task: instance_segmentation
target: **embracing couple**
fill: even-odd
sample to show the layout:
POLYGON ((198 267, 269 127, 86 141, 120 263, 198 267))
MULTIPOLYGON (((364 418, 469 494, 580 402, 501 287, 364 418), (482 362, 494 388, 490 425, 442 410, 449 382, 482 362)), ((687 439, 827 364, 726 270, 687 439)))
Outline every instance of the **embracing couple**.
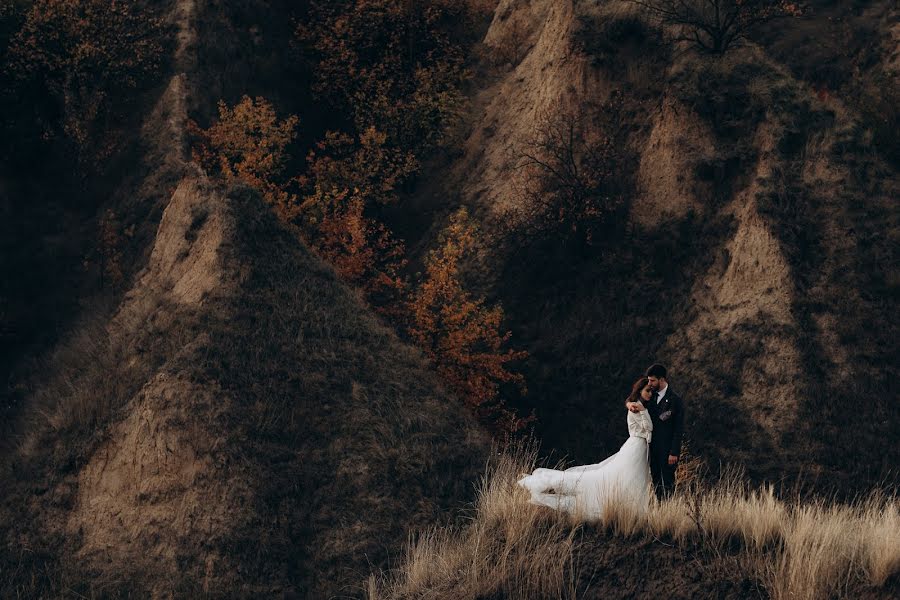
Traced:
POLYGON ((539 468, 519 480, 519 484, 530 491, 531 502, 574 513, 588 519, 601 519, 609 502, 625 502, 642 513, 649 508, 651 479, 657 499, 664 499, 674 491, 676 471, 684 426, 684 402, 668 384, 666 368, 659 364, 655 364, 646 370, 646 375, 635 382, 625 403, 629 436, 618 452, 599 463, 574 467, 564 470, 539 468))

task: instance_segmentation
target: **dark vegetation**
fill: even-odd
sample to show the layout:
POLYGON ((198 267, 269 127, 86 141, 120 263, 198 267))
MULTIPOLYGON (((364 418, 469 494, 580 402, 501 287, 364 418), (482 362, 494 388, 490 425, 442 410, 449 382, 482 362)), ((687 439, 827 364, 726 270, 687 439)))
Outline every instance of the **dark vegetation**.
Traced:
POLYGON ((86 296, 94 297, 93 305, 108 305, 100 298, 115 293, 126 276, 137 250, 132 238, 145 239, 147 230, 142 224, 137 232, 131 225, 142 222, 147 212, 121 201, 135 194, 121 183, 127 176, 139 181, 138 150, 133 142, 153 87, 160 83, 168 65, 170 32, 159 19, 166 2, 135 2, 110 4, 101 1, 47 0, 3 0, 0 4, 0 200, 0 411, 10 419, 25 392, 22 380, 29 368, 22 357, 39 355, 68 328, 86 296), (109 200, 115 188, 121 195, 113 208, 109 200))
POLYGON ((516 238, 510 242, 517 247, 538 243, 559 245, 564 254, 581 255, 623 224, 625 215, 622 206, 630 188, 628 179, 620 175, 635 158, 624 147, 626 139, 621 93, 615 90, 609 100, 584 113, 553 111, 540 119, 531 137, 515 150, 515 161, 511 169, 518 172, 522 182, 517 205, 503 218, 514 225, 508 229, 507 235, 516 238))
MULTIPOLYGON (((780 481, 787 489, 798 481, 822 492, 855 495, 863 485, 897 485, 896 451, 876 441, 900 435, 900 422, 882 402, 860 403, 860 398, 889 396, 895 372, 890 356, 897 356, 896 331, 889 315, 899 299, 887 266, 895 263, 896 219, 890 208, 892 171, 877 132, 880 126, 864 117, 839 130, 834 113, 817 92, 757 58, 750 46, 734 46, 723 56, 676 57, 684 65, 670 78, 661 78, 671 54, 656 26, 631 10, 611 18, 582 17, 576 39, 611 80, 631 84, 622 102, 623 121, 632 125, 617 151, 641 147, 647 137, 649 116, 665 91, 708 123, 716 137, 716 153, 695 164, 695 177, 709 189, 696 192, 708 203, 704 218, 692 214, 653 233, 615 218, 593 249, 579 254, 559 253, 559 236, 549 243, 515 244, 496 286, 512 328, 530 355, 523 369, 530 391, 521 401, 522 412, 535 410, 535 429, 547 453, 586 463, 619 448, 621 422, 599 416, 615 414, 623 391, 645 363, 670 359, 659 354, 664 340, 694 319, 689 296, 696 277, 724 260, 721 244, 734 231, 730 216, 716 214, 728 199, 751 182, 760 155, 756 135, 764 122, 774 131, 777 167, 770 178, 760 182, 759 209, 771 224, 791 268, 797 294, 791 309, 798 326, 785 329, 761 318, 718 340, 714 353, 694 359, 688 372, 673 374, 673 385, 703 409, 690 415, 689 440, 692 452, 704 458, 716 473, 718 465, 743 464, 752 480, 780 481), (767 448, 766 436, 750 415, 739 407, 744 366, 767 350, 762 342, 768 335, 796 341, 802 352, 804 388, 816 389, 817 401, 800 401, 800 428, 767 448), (831 160, 849 172, 835 197, 829 185, 803 175, 823 160, 831 160), (840 342, 826 340, 816 319, 824 313, 835 314, 840 342), (834 366, 828 356, 833 342, 854 347, 849 365, 834 366), (834 236, 851 235, 851 252, 834 247, 834 236), (817 157, 813 151, 830 141, 834 135, 833 154, 817 157), (845 224, 846 233, 824 233, 832 224, 845 224), (848 381, 834 375, 845 367, 855 374, 848 381), (635 67, 628 72, 620 69, 623 58, 635 67)), ((767 25, 784 36, 811 17, 803 16, 767 25)), ((628 166, 616 172, 617 185, 628 187, 628 166)), ((756 35, 772 36, 764 27, 756 35)), ((786 37, 771 38, 784 45, 786 37)))
POLYGON ((802 17, 785 21, 776 21, 759 30, 753 37, 776 59, 786 65, 797 78, 809 84, 819 99, 827 101, 831 98, 847 103, 862 117, 861 126, 873 136, 867 150, 876 152, 896 168, 900 165, 900 142, 896 133, 900 127, 900 105, 896 75, 892 75, 885 64, 897 48, 888 32, 899 17, 889 3, 851 2, 847 3, 820 0, 811 2, 802 17))
MULTIPOLYGON (((468 335, 490 330, 478 343, 493 349, 494 365, 503 364, 498 336, 512 330, 529 355, 517 354, 524 379, 493 370, 495 397, 513 431, 533 423, 546 448, 582 462, 617 448, 620 424, 614 420, 584 419, 585 414, 612 414, 619 403, 623 382, 635 376, 624 365, 641 365, 660 358, 661 345, 671 333, 688 324, 693 314, 688 306, 693 280, 721 257, 720 243, 733 228, 728 216, 715 216, 725 202, 749 183, 759 157, 755 138, 759 125, 775 113, 779 166, 771 182, 765 183, 759 206, 783 241, 783 250, 797 272, 797 330, 780 331, 761 320, 722 341, 716 356, 677 378, 675 384, 697 399, 723 399, 696 418, 693 429, 714 433, 691 443, 712 464, 751 458, 744 449, 761 437, 749 414, 728 408, 743 392, 739 381, 746 362, 765 350, 758 339, 769 334, 799 341, 807 367, 821 369, 823 352, 804 333, 814 328, 811 275, 825 268, 810 183, 800 181, 800 171, 812 133, 833 128, 834 114, 821 106, 821 97, 754 58, 750 44, 737 44, 803 26, 819 7, 806 12, 785 3, 729 3, 720 24, 705 21, 716 16, 698 12, 697 21, 679 23, 699 30, 689 41, 703 51, 669 79, 659 77, 672 60, 683 60, 668 33, 678 23, 660 17, 659 7, 638 7, 609 19, 581 15, 577 44, 623 91, 576 118, 549 114, 529 144, 517 149, 520 167, 531 172, 517 215, 524 226, 508 230, 495 243, 500 275, 485 288, 506 312, 485 329, 472 319, 468 335), (665 92, 676 98, 712 127, 717 153, 695 164, 695 175, 706 189, 697 193, 709 203, 704 217, 695 214, 653 233, 627 222, 637 152, 649 134, 650 118, 665 92), (527 394, 506 384, 527 381, 527 394)), ((421 300, 438 279, 407 280, 405 244, 392 231, 404 229, 398 220, 407 191, 416 187, 422 163, 438 147, 459 103, 467 40, 449 24, 460 22, 463 8, 438 4, 420 13, 396 4, 312 5, 293 46, 303 59, 313 95, 339 116, 307 155, 305 167, 288 156, 280 176, 289 207, 277 211, 299 227, 301 236, 402 333, 410 327, 410 319, 436 324, 413 303, 408 311, 403 297, 421 300), (389 42, 378 53, 366 50, 388 15, 407 26, 389 34, 389 42), (411 69, 419 53, 428 58, 422 64, 437 87, 423 87, 411 69), (335 29, 341 18, 352 15, 357 26, 335 29), (443 89, 441 105, 425 100, 443 89)), ((832 444, 845 439, 832 425, 865 380, 870 393, 887 384, 873 372, 848 387, 828 390, 834 403, 829 416, 818 407, 805 417, 809 431, 783 441, 793 457, 780 456, 748 465, 752 479, 785 479, 799 475, 810 456, 820 457, 826 464, 836 459, 810 430, 833 431, 832 444)), ((420 343, 470 406, 483 406, 458 366, 467 363, 471 374, 492 372, 482 361, 483 371, 464 356, 476 356, 464 343, 439 350, 440 327, 427 336, 413 323, 411 337, 420 343)), ((868 482, 882 481, 890 472, 890 453, 875 452, 858 464, 868 482)), ((865 141, 865 122, 846 138, 847 157, 883 147, 876 127, 871 146, 865 141)), ((894 343, 887 338, 873 344, 885 365, 894 343)), ((853 417, 867 423, 881 409, 861 410, 853 417)), ((879 419, 880 436, 897 427, 891 419, 879 419)), ((468 274, 448 267, 461 287, 468 274)), ((878 303, 868 304, 871 314, 886 317, 878 303)), ((299 156, 295 143, 284 151, 299 156)))
POLYGON ((662 24, 673 28, 675 32, 672 40, 688 42, 701 51, 714 54, 723 54, 734 44, 748 37, 754 29, 767 22, 779 17, 796 16, 802 12, 799 3, 789 2, 782 0, 630 0, 662 24))

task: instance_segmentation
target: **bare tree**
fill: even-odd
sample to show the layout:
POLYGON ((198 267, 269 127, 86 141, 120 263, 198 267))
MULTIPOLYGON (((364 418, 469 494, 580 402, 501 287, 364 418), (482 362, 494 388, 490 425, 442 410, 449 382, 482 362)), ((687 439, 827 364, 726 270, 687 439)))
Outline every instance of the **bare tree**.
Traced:
POLYGON ((514 226, 521 235, 544 237, 551 234, 565 244, 583 247, 594 243, 593 234, 616 210, 621 203, 617 174, 622 151, 620 138, 617 134, 619 95, 615 94, 612 100, 595 111, 580 112, 570 111, 546 113, 538 122, 531 136, 515 150, 515 169, 520 173, 519 198, 515 210, 514 226))
POLYGON ((781 0, 629 0, 643 8, 663 24, 677 27, 680 31, 675 39, 679 41, 688 41, 694 44, 698 49, 715 54, 722 54, 735 42, 746 37, 756 26, 775 18, 800 15, 802 11, 798 3, 781 0))

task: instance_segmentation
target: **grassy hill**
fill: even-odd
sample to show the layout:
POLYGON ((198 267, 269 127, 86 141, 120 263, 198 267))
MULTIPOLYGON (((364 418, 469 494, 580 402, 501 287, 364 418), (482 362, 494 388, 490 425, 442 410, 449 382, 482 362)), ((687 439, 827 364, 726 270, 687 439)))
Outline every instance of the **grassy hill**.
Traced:
POLYGON ((346 592, 371 564, 383 563, 411 531, 432 523, 468 494, 487 448, 483 435, 456 409, 417 351, 400 343, 325 266, 276 223, 252 189, 221 189, 202 179, 184 179, 165 210, 148 267, 107 325, 77 331, 53 365, 54 376, 35 398, 25 436, 5 477, 4 527, 7 545, 5 594, 61 593, 70 588, 81 593, 238 594, 307 593, 312 597, 346 592))
POLYGON ((637 597, 706 598, 893 598, 900 587, 900 547, 895 536, 900 522, 898 501, 877 494, 851 504, 778 498, 772 486, 755 489, 746 485, 745 474, 733 471, 714 485, 684 486, 677 495, 660 503, 653 499, 645 515, 625 503, 608 504, 600 519, 585 519, 528 503, 528 493, 515 483, 521 473, 533 470, 535 453, 525 447, 493 461, 482 482, 472 516, 465 527, 444 528, 419 537, 407 546, 405 561, 390 572, 373 574, 369 588, 369 599, 434 598, 633 598, 637 597))

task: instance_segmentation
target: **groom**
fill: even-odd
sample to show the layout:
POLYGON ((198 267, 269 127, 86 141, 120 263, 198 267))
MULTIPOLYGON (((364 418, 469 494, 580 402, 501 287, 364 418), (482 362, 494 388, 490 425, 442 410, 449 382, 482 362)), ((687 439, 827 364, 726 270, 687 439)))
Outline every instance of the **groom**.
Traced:
MULTIPOLYGON (((675 485, 675 473, 680 454, 681 442, 684 426, 684 402, 668 385, 666 368, 659 364, 654 364, 646 370, 649 386, 654 391, 652 399, 644 403, 653 423, 653 430, 649 447, 649 460, 651 473, 657 498, 661 500, 671 495, 675 485)), ((636 410, 637 403, 625 403, 628 410, 636 410)))

